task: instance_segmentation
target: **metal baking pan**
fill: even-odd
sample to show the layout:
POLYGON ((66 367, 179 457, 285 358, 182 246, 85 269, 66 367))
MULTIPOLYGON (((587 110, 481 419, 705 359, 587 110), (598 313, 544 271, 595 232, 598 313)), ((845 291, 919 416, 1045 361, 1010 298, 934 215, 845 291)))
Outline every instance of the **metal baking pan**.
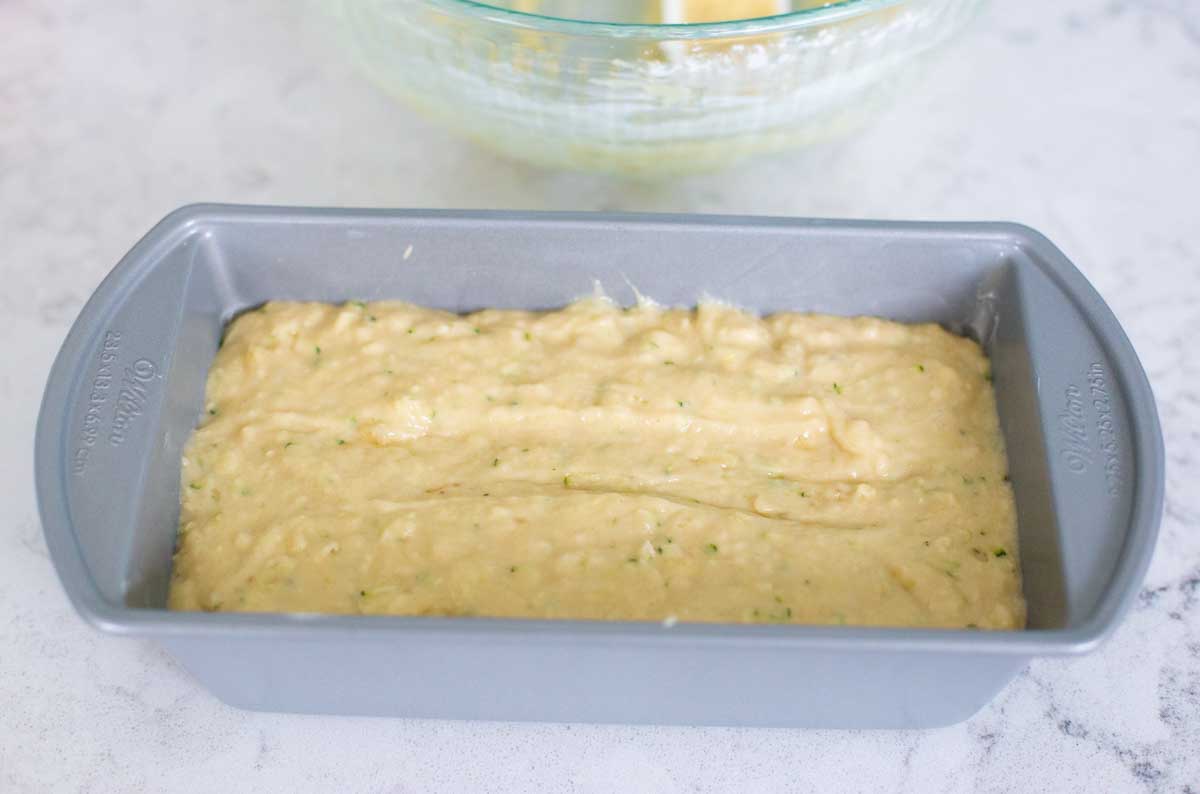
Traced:
POLYGON ((1113 630, 1139 587, 1154 546, 1164 496, 1163 446, 1151 389, 1128 339, 1094 289, 1048 240, 1028 228, 1010 224, 904 223, 722 217, 353 210, 194 206, 172 213, 135 246, 97 290, 72 328, 50 373, 35 437, 37 490, 46 539, 64 588, 83 617, 105 632, 154 638, 220 699, 245 709, 453 718, 824 727, 917 727, 953 724, 979 709, 1034 656, 1089 652, 1113 630), (168 612, 164 607, 178 518, 181 450, 201 412, 205 377, 228 319, 268 299, 335 301, 392 298, 458 311, 489 307, 549 309, 594 291, 596 283, 617 300, 632 303, 636 289, 667 304, 690 305, 709 295, 766 313, 785 310, 874 315, 905 321, 934 321, 981 340, 990 355, 1016 498, 1029 628, 1021 632, 708 624, 168 612))

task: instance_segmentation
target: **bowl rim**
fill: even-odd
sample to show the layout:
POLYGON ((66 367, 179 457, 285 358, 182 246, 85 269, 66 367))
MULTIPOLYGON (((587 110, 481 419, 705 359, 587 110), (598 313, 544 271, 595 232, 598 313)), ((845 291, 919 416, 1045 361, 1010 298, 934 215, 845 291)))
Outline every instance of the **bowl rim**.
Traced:
POLYGON ((560 33, 569 35, 620 38, 681 39, 705 39, 800 30, 860 16, 895 6, 929 0, 836 0, 827 5, 763 17, 715 22, 663 24, 659 23, 622 23, 595 21, 558 17, 500 7, 481 0, 423 0, 426 5, 491 23, 525 30, 560 33))

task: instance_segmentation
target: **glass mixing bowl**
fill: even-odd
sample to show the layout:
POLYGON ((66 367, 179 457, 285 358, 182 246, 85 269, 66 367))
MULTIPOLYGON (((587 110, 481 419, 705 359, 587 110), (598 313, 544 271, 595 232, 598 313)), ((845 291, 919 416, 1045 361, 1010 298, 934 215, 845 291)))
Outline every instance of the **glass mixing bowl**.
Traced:
MULTIPOLYGON (((529 0, 489 4, 460 0, 333 0, 352 51, 377 83, 422 113, 492 149, 542 166, 652 177, 720 168, 752 155, 792 148, 834 136, 858 125, 895 92, 917 56, 946 40, 965 24, 981 0, 853 0, 756 19, 696 24, 656 24, 627 21, 629 14, 604 16, 600 0, 556 0, 591 10, 589 19, 556 17, 516 9, 534 7, 529 0)), ((608 7, 629 6, 629 0, 608 7)))

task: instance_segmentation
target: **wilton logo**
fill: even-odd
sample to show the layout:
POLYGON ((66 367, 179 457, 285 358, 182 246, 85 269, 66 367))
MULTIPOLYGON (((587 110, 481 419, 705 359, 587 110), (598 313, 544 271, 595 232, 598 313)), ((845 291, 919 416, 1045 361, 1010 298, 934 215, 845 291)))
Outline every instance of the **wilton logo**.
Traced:
POLYGON ((124 370, 119 390, 116 396, 114 412, 108 437, 110 445, 119 446, 126 440, 127 434, 133 423, 144 412, 148 398, 149 385, 153 380, 157 372, 156 364, 142 357, 124 370))
POLYGON ((1092 462, 1093 458, 1084 413, 1083 392, 1076 384, 1069 384, 1065 391, 1065 410, 1058 417, 1063 440, 1061 452, 1069 470, 1078 473, 1084 472, 1092 462))

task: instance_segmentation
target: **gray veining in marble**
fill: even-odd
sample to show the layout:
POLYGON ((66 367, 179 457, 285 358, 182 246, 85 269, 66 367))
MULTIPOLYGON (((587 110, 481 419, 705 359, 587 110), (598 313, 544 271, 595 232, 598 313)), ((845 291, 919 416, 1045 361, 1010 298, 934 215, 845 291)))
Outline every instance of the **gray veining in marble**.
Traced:
POLYGON ((1012 0, 994 3, 962 41, 935 62, 911 99, 850 140, 736 172, 649 186, 531 170, 450 140, 363 82, 328 41, 308 2, 0 0, 0 432, 0 505, 0 791, 291 791, 319 789, 378 792, 563 790, 584 792, 783 791, 1200 791, 1200 354, 1200 5, 1193 0, 1012 0), (1100 651, 1086 657, 1037 661, 977 716, 960 726, 923 732, 821 732, 432 722, 246 714, 218 704, 155 645, 101 635, 82 624, 66 602, 47 557, 34 506, 31 469, 32 425, 49 363, 73 317, 98 281, 141 233, 174 206, 199 200, 399 206, 643 209, 857 217, 1018 220, 1047 232, 1089 275, 1125 325, 1151 376, 1166 435, 1169 480, 1162 536, 1145 587, 1125 624, 1100 651))

